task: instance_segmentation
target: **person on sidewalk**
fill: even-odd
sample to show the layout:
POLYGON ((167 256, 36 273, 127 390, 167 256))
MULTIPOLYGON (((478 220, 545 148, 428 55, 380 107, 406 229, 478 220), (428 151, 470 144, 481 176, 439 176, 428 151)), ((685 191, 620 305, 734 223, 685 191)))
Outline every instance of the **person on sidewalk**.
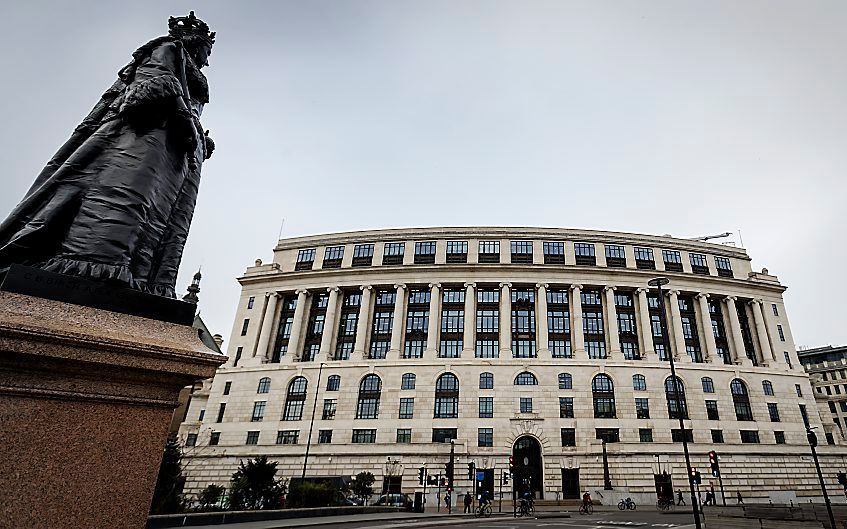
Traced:
POLYGON ((464 513, 472 513, 472 507, 473 499, 471 494, 469 490, 464 497, 464 513))
POLYGON ((744 502, 741 494, 740 491, 737 491, 737 496, 736 494, 737 500, 737 505, 744 505, 744 502))
POLYGON ((677 494, 677 501, 676 506, 682 505, 686 505, 683 495, 680 489, 678 489, 677 494))
POLYGON ((449 490, 445 493, 444 500, 445 506, 448 510, 448 514, 452 514, 451 503, 451 493, 449 490))
POLYGON ((708 489, 706 492, 706 496, 705 500, 704 505, 711 505, 713 500, 712 494, 708 489))

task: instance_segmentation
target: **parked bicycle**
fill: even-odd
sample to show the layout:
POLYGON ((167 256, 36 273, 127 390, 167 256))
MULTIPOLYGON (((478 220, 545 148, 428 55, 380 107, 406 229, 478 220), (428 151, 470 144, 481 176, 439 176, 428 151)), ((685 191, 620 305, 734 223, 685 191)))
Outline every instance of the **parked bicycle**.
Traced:
POLYGON ((629 497, 621 500, 618 504, 619 510, 635 510, 636 506, 635 502, 629 497))
POLYGON ((674 510, 675 504, 672 498, 660 498, 656 504, 657 509, 663 511, 674 510))
POLYGON ((486 502, 479 505, 475 511, 474 514, 475 517, 489 517, 492 512, 491 502, 486 502))

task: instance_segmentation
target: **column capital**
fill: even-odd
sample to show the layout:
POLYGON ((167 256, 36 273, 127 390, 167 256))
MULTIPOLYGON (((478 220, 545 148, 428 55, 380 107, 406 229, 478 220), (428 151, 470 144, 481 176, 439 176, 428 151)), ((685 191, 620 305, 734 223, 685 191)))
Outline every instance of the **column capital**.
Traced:
POLYGON ((644 293, 645 294, 649 292, 650 290, 649 288, 643 287, 638 287, 636 290, 637 293, 640 294, 644 293))
POLYGON ((502 282, 504 283, 499 283, 499 287, 502 289, 504 287, 512 288, 510 287, 513 285, 509 282, 502 282))
POLYGON ((709 294, 700 292, 701 293, 696 294, 696 298, 699 299, 704 299, 708 300, 709 298, 709 294))
POLYGON ((428 286, 431 289, 439 289, 441 288, 441 284, 439 283, 429 283, 428 286))
POLYGON ((476 288, 476 283, 464 283, 464 288, 476 288))
POLYGON ((756 305, 760 306, 760 309, 764 304, 762 299, 752 299, 746 303, 752 307, 756 305))
POLYGON ((583 287, 583 285, 579 284, 573 284, 568 288, 571 290, 581 290, 583 287))
POLYGON ((310 292, 306 289, 297 289, 295 292, 298 296, 302 294, 303 295, 308 295, 309 293, 310 292))
POLYGON ((604 292, 607 292, 612 291, 612 292, 616 291, 617 287, 615 286, 606 286, 604 287, 603 288, 604 292))
POLYGON ((265 295, 266 298, 274 297, 278 299, 280 296, 280 294, 281 293, 273 291, 275 292, 266 292, 265 295))
POLYGON ((671 296, 679 296, 680 292, 679 290, 668 290, 667 292, 666 290, 666 295, 670 297, 671 296))
POLYGON ((328 293, 337 292, 341 291, 340 287, 336 286, 333 287, 328 287, 327 290, 328 293))
POLYGON ((542 288, 547 289, 549 288, 549 284, 545 283, 538 283, 534 286, 536 286, 536 288, 540 289, 542 288))
POLYGON ((406 289, 406 284, 394 284, 394 288, 398 290, 402 289, 406 289))
POLYGON ((729 301, 734 302, 738 300, 737 296, 727 296, 726 295, 725 300, 729 302, 729 301))
POLYGON ((360 286, 360 288, 362 291, 371 290, 373 290, 373 286, 371 285, 364 285, 360 286))

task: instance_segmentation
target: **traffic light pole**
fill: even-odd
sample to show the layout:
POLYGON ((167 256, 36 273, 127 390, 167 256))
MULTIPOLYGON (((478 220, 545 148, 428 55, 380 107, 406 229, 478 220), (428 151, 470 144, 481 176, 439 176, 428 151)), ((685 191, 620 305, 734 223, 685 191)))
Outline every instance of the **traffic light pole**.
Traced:
POLYGON ((501 470, 501 474, 499 486, 499 500, 498 513, 503 511, 502 510, 502 490, 504 479, 504 472, 505 471, 501 470))
POLYGON ((831 526, 831 529, 836 529, 835 520, 826 488, 815 447, 817 444, 817 437, 810 427, 807 430, 807 439, 811 448, 811 452, 816 469, 828 514, 831 526))
POLYGON ((718 471, 718 476, 720 488, 721 489, 722 499, 723 506, 726 506, 726 500, 723 483, 722 478, 722 474, 718 471))

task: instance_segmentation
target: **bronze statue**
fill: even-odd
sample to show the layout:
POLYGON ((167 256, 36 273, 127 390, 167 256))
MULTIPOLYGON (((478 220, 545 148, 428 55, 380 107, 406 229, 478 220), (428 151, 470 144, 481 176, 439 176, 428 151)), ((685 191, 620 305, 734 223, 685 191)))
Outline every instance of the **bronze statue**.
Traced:
POLYGON ((207 65, 216 34, 192 12, 187 17, 169 18, 169 35, 154 39, 134 52, 132 62, 119 71, 118 78, 39 175, 21 202, 0 226, 0 280, 13 263, 113 283, 152 294, 173 297, 177 273, 197 197, 202 162, 211 155, 214 145, 198 119, 208 99, 208 84, 200 69, 207 65))

